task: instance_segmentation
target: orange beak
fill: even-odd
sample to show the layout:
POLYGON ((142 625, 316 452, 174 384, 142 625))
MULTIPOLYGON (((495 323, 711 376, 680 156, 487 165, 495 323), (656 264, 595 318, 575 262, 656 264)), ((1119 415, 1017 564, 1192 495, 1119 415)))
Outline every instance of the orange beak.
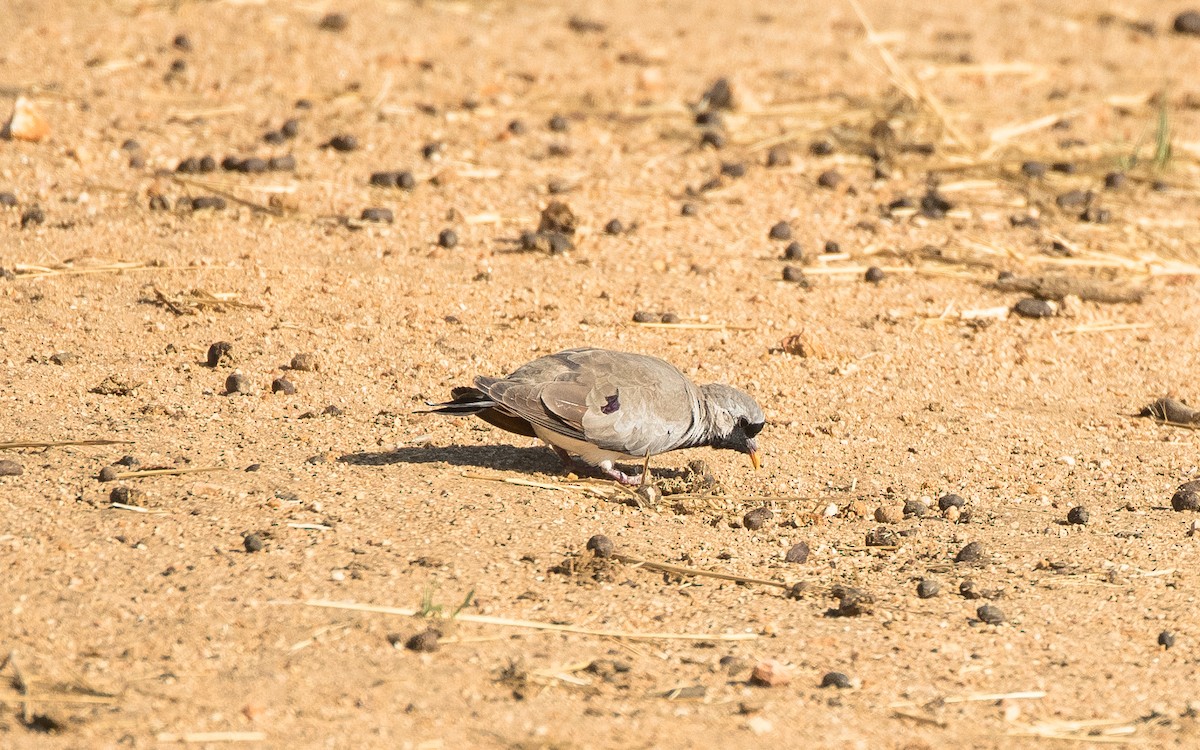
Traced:
POLYGON ((761 464, 760 460, 759 455, 756 450, 749 453, 749 457, 754 469, 756 470, 760 469, 761 464))

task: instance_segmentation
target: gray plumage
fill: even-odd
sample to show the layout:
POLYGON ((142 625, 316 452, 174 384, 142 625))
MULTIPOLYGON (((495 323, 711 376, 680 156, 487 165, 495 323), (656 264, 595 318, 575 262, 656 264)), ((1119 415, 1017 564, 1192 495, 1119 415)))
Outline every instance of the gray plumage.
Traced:
POLYGON ((430 404, 432 413, 473 415, 511 432, 543 439, 564 458, 572 453, 617 480, 635 482, 641 477, 627 475, 613 468, 617 461, 637 461, 678 449, 705 446, 742 451, 758 466, 755 437, 765 424, 763 412, 749 394, 722 384, 696 386, 672 364, 651 356, 580 347, 543 357, 524 365, 505 378, 477 377, 473 388, 454 388, 452 402, 430 404))

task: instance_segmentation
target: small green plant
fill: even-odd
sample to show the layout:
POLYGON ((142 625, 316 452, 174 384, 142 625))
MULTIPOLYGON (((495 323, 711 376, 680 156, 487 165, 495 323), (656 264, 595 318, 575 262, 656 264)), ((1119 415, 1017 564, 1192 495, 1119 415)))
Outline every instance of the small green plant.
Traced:
MULTIPOLYGON (((428 584, 423 592, 421 604, 416 615, 425 618, 443 618, 444 606, 436 603, 434 599, 437 589, 437 584, 428 584)), ((474 587, 467 593, 462 603, 451 612, 448 619, 454 619, 472 602, 474 595, 474 587)))
MULTIPOLYGON (((1165 169, 1171 161, 1173 154, 1171 139, 1171 126, 1167 95, 1164 90, 1158 97, 1157 115, 1154 130, 1154 154, 1150 163, 1153 170, 1157 172, 1165 169)), ((1121 171, 1130 171, 1137 167, 1141 161, 1140 154, 1147 138, 1144 132, 1134 144, 1129 153, 1118 158, 1117 165, 1121 171)))

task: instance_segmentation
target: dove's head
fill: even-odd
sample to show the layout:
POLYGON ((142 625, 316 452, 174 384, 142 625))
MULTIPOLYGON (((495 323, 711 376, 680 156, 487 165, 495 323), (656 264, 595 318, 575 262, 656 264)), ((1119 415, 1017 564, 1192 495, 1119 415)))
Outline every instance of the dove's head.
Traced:
POLYGON ((765 415, 753 398, 744 392, 723 384, 711 384, 700 387, 707 410, 709 445, 714 448, 735 450, 748 455, 756 470, 760 465, 756 437, 765 425, 765 415))

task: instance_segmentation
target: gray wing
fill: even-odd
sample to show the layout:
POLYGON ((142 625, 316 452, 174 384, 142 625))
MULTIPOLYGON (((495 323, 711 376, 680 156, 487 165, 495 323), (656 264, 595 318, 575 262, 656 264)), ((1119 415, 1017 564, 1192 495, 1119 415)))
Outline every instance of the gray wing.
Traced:
POLYGON ((698 392, 688 379, 672 365, 654 357, 595 349, 575 349, 544 357, 525 365, 503 380, 477 379, 477 386, 495 400, 528 421, 569 437, 586 441, 603 449, 638 456, 659 454, 681 446, 699 418, 698 392))

